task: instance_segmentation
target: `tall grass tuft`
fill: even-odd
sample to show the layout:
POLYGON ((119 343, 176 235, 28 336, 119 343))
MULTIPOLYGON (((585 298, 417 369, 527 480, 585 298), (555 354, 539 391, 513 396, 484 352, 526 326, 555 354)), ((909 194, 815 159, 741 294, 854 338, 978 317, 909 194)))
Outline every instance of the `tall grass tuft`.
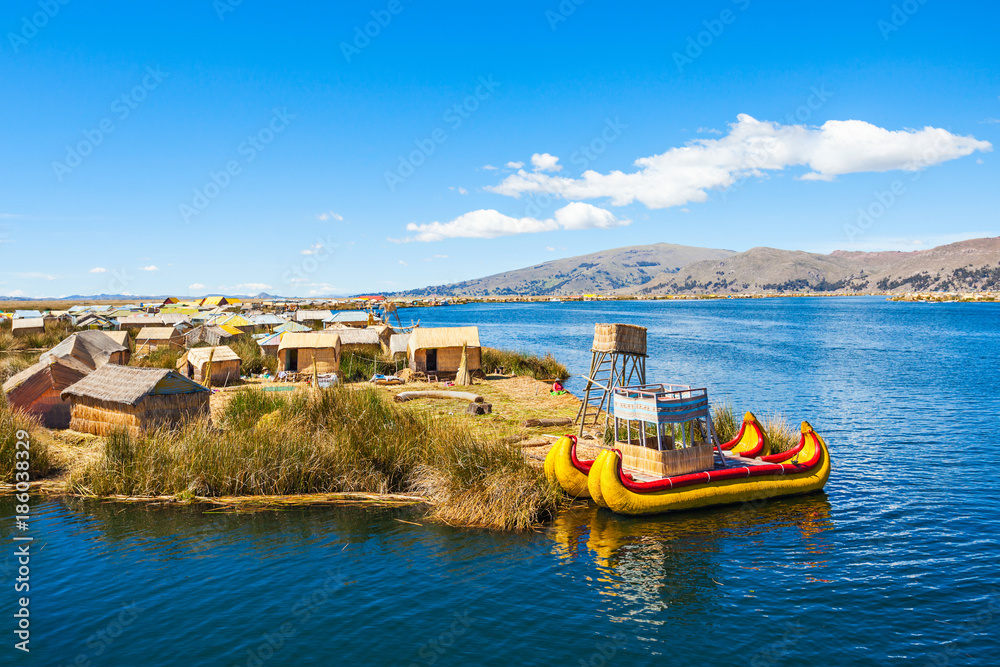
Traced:
POLYGON ((176 369, 177 363, 180 358, 184 353, 184 350, 178 349, 171 347, 162 347, 154 350, 145 355, 139 357, 135 356, 131 357, 130 365, 141 367, 152 367, 159 368, 176 369))
MULTIPOLYGON (((762 420, 761 425, 770 440, 772 453, 779 453, 790 450, 798 445, 800 438, 799 433, 788 424, 786 418, 782 415, 769 414, 762 420)), ((713 408, 713 423, 721 443, 727 442, 736 436, 742 423, 742 419, 738 418, 731 403, 728 402, 713 408)))
POLYGON ((712 422, 719 439, 720 443, 725 443, 735 438, 739 431, 742 421, 737 418, 733 404, 727 401, 713 408, 712 422))
POLYGON ((164 494, 209 496, 346 492, 405 493, 419 492, 430 500, 432 513, 446 520, 501 529, 525 529, 553 515, 560 496, 516 448, 476 436, 460 420, 433 418, 394 404, 378 390, 335 387, 327 390, 298 392, 286 398, 250 388, 237 391, 224 410, 218 429, 203 419, 187 422, 175 430, 161 429, 133 439, 122 433, 106 438, 103 456, 72 476, 71 483, 76 490, 95 494, 158 495, 164 494))
POLYGON ((6 382, 9 378, 32 365, 32 360, 35 355, 13 354, 9 354, 0 358, 0 383, 6 382))
POLYGON ((786 419, 783 415, 769 415, 765 417, 762 425, 770 440, 772 453, 779 453, 787 451, 797 446, 800 440, 800 434, 789 425, 786 419))
POLYGON ((12 410, 7 403, 6 396, 0 393, 0 482, 16 482, 15 472, 28 472, 31 480, 47 475, 55 466, 48 438, 34 420, 21 412, 12 410), (28 434, 28 448, 18 447, 19 435, 22 431, 28 434), (19 471, 18 466, 26 469, 19 471))
POLYGON ((551 353, 547 353, 542 357, 523 352, 483 347, 482 352, 482 367, 485 373, 500 373, 529 376, 541 380, 564 380, 570 377, 567 368, 556 360, 551 353))
POLYGON ((228 343, 229 347, 241 358, 241 373, 245 375, 268 373, 273 376, 277 373, 278 361, 276 357, 267 356, 254 338, 247 336, 242 336, 228 343))

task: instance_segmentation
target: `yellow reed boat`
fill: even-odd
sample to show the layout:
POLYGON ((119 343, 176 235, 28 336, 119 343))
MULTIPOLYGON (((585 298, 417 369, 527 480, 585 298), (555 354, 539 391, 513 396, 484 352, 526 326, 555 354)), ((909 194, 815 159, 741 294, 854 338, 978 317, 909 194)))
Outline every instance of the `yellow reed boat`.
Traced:
POLYGON ((727 443, 717 444, 708 406, 707 390, 677 385, 649 385, 615 389, 614 450, 605 450, 593 461, 580 460, 576 454, 576 438, 564 435, 554 445, 545 459, 545 475, 572 497, 593 499, 596 504, 622 514, 638 515, 730 504, 814 492, 823 488, 830 474, 830 458, 826 444, 807 422, 802 422, 799 445, 786 453, 770 454, 770 441, 754 414, 747 412, 737 436, 727 443))

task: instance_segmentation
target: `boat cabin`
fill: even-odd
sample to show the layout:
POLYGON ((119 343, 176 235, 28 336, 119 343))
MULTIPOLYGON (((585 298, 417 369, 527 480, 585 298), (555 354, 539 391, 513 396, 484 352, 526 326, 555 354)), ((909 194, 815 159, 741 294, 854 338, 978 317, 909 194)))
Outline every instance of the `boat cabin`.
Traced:
POLYGON ((714 465, 714 448, 719 444, 712 422, 707 389, 674 384, 652 384, 615 388, 613 396, 613 410, 615 443, 622 453, 623 468, 658 478, 712 469, 714 465))

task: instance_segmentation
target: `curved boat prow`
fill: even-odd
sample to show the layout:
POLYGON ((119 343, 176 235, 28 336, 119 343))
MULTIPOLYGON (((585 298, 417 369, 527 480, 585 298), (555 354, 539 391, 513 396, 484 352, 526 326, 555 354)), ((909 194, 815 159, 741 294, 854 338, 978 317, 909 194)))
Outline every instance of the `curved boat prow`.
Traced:
POLYGON ((761 425, 753 413, 748 411, 745 415, 739 431, 734 439, 721 445, 722 450, 727 450, 746 458, 764 457, 770 454, 771 446, 769 438, 761 425))
POLYGON ((581 498, 591 498, 588 488, 588 475, 595 461, 582 461, 577 458, 576 453, 577 440, 575 436, 566 435, 559 438, 552 447, 546 456, 544 466, 546 476, 550 481, 559 485, 569 496, 581 498))

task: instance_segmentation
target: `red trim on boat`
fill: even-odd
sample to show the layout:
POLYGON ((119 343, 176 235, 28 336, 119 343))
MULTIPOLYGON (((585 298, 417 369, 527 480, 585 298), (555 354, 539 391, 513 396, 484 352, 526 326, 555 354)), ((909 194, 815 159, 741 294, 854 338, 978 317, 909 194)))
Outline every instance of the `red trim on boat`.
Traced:
POLYGON ((802 434, 798 445, 794 448, 785 452, 769 455, 761 458, 761 460, 772 463, 777 463, 786 461, 792 458, 802 450, 805 444, 805 434, 802 434))
MULTIPOLYGON (((622 470, 622 457, 617 458, 617 472, 622 483, 628 490, 638 493, 649 493, 726 480, 765 476, 775 476, 805 472, 819 465, 822 460, 823 451, 817 442, 816 454, 808 461, 796 464, 776 463, 768 465, 744 466, 692 473, 646 482, 635 482, 630 475, 622 470)), ((802 449, 805 437, 803 433, 801 442, 792 455, 802 449)))
POLYGON ((723 450, 731 450, 740 440, 744 435, 747 422, 744 420, 741 424, 740 430, 736 436, 731 440, 727 442, 720 445, 723 450))
MULTIPOLYGON (((751 422, 750 425, 755 431, 758 437, 758 445, 753 449, 739 455, 746 458, 754 458, 758 456, 763 449, 764 440, 760 425, 756 422, 751 422)), ((724 450, 732 450, 744 436, 748 421, 744 420, 741 425, 740 430, 734 439, 719 446, 724 450)))
POLYGON ((576 469, 585 475, 589 474, 591 468, 595 460, 583 461, 579 460, 576 455, 577 439, 574 435, 570 435, 565 436, 571 440, 571 448, 570 452, 571 456, 571 462, 576 469))

